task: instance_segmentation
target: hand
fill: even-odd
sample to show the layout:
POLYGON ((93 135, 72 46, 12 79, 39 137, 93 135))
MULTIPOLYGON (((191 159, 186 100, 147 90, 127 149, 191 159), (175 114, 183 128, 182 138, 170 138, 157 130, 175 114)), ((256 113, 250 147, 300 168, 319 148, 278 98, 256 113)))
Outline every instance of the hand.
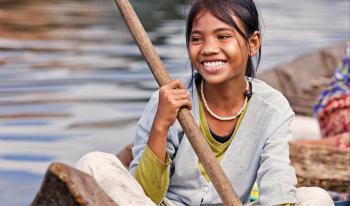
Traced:
POLYGON ((159 129, 163 129, 167 131, 171 125, 176 121, 177 114, 181 107, 186 107, 190 109, 192 108, 192 104, 189 98, 189 94, 186 90, 182 83, 178 80, 173 80, 168 83, 162 86, 159 91, 159 101, 157 110, 154 122, 154 126, 156 125, 159 129))
POLYGON ((157 156, 161 161, 165 163, 166 159, 166 153, 167 133, 170 127, 176 120, 177 114, 181 107, 187 106, 190 110, 192 108, 192 104, 189 99, 189 94, 179 80, 173 80, 166 84, 161 87, 159 91, 159 100, 157 110, 152 126, 147 144, 150 148, 157 156))

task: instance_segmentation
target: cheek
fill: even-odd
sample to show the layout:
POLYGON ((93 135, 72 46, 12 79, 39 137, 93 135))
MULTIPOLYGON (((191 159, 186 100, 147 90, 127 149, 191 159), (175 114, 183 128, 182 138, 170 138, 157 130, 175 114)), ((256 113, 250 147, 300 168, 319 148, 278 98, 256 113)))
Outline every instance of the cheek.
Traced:
POLYGON ((188 49, 188 54, 191 61, 193 65, 197 65, 198 63, 198 53, 196 48, 190 46, 188 49))
POLYGON ((246 60, 248 57, 248 53, 247 48, 243 47, 235 46, 231 46, 226 48, 227 53, 228 53, 233 61, 241 62, 245 62, 245 58, 246 60))

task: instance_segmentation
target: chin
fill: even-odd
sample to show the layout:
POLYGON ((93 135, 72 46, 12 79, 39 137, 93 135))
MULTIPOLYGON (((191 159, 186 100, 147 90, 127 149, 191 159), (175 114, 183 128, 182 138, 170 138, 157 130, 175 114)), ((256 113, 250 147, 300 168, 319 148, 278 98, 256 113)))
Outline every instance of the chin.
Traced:
POLYGON ((226 83, 224 82, 236 81, 240 81, 241 77, 242 79, 241 75, 228 76, 227 74, 215 75, 208 75, 206 74, 202 75, 201 73, 201 75, 205 80, 208 84, 216 85, 226 83))
POLYGON ((226 79, 220 76, 206 75, 202 75, 203 79, 204 77, 205 82, 206 82, 210 84, 220 84, 224 82, 225 82, 226 79))

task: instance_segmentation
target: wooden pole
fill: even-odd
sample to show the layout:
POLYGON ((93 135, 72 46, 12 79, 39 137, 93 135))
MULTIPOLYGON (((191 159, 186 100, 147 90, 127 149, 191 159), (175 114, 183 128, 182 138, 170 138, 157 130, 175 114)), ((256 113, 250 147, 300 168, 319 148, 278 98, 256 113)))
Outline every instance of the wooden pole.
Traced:
MULTIPOLYGON (((216 189, 225 206, 241 206, 242 204, 238 198, 231 184, 205 140, 188 108, 182 108, 179 112, 177 117, 182 127, 199 159, 202 163, 204 168, 216 189)), ((159 85, 161 86, 171 81, 170 77, 161 61, 143 27, 128 0, 115 0, 116 3, 132 35, 146 61, 159 85)))

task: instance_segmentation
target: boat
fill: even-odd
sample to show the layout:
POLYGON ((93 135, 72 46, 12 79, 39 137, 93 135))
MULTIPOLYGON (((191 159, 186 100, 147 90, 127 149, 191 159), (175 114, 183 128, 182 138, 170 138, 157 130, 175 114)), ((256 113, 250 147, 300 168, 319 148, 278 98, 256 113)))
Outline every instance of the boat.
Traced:
POLYGON ((113 206, 118 206, 99 186, 93 177, 78 170, 68 165, 61 163, 57 162, 51 164, 47 170, 42 184, 40 189, 35 198, 31 204, 33 206, 90 206, 94 205, 113 206))

